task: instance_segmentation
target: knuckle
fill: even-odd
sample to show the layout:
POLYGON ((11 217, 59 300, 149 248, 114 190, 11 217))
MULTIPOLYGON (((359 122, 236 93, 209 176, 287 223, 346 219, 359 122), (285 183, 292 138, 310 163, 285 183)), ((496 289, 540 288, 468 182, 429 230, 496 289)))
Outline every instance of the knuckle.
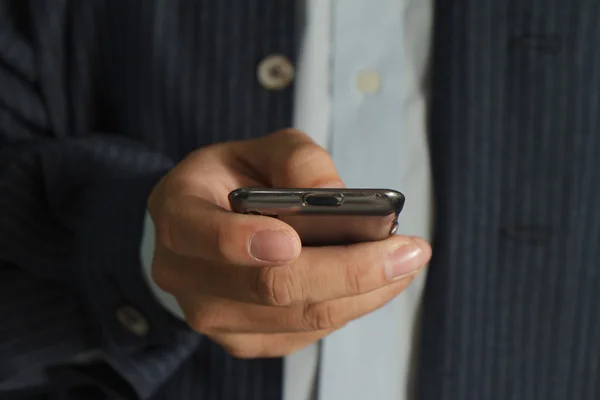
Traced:
POLYGON ((186 321, 189 327, 194 331, 198 333, 206 333, 211 330, 208 327, 206 323, 207 321, 205 317, 194 314, 194 315, 186 317, 186 321))
POLYGON ((257 276, 255 292, 256 291, 259 301, 267 305, 281 307, 289 306, 295 299, 294 294, 295 292, 293 274, 291 268, 284 266, 278 266, 274 267, 267 267, 259 270, 257 276))
POLYGON ((346 289, 349 295, 355 295, 364 293, 369 291, 371 288, 368 281, 369 275, 368 271, 364 268, 362 268, 356 264, 351 262, 347 262, 343 264, 344 278, 346 289))
POLYGON ((232 240, 235 236, 232 231, 230 226, 227 224, 215 222, 211 228, 213 232, 215 242, 215 246, 216 250, 220 257, 227 261, 234 262, 235 260, 233 256, 235 251, 232 240))
POLYGON ((238 343, 233 343, 235 344, 223 345, 224 350, 231 356, 238 359, 251 359, 264 358, 266 355, 264 349, 253 346, 246 346, 242 344, 238 343))
POLYGON ((253 335, 249 336, 242 334, 218 334, 214 336, 208 335, 213 341, 217 343, 231 356, 238 359, 250 359, 263 358, 268 356, 268 349, 263 340, 259 337, 253 335))
POLYGON ((166 198, 163 204, 162 213, 154 219, 156 240, 168 248, 174 251, 176 250, 176 246, 177 240, 174 236, 174 230, 173 232, 171 221, 176 220, 177 216, 180 212, 177 202, 172 198, 166 198))
POLYGON ((298 166, 307 164, 316 159, 323 157, 330 157, 326 150, 322 147, 315 143, 303 143, 297 145, 291 152, 289 156, 289 160, 291 165, 298 165, 298 166))
POLYGON ((329 156, 328 152, 322 147, 314 143, 303 143, 296 146, 292 151, 289 156, 288 166, 290 169, 295 168, 299 168, 306 165, 314 162, 319 159, 328 158, 329 156))
POLYGON ((186 321, 189 327, 196 332, 203 334, 215 331, 224 330, 223 321, 219 313, 213 312, 206 309, 200 308, 194 312, 186 314, 186 321))
POLYGON ((289 355, 311 343, 315 342, 325 334, 321 334, 308 337, 302 335, 285 337, 281 335, 260 334, 251 338, 240 336, 242 335, 231 335, 234 337, 221 340, 213 338, 213 340, 220 344, 228 354, 235 358, 242 359, 270 358, 275 357, 281 357, 289 355))
POLYGON ((300 130, 293 128, 284 128, 273 133, 273 137, 283 138, 286 140, 296 142, 303 141, 307 141, 309 142, 313 140, 307 134, 300 130))
POLYGON ((155 215, 155 212, 161 208, 162 204, 162 200, 164 196, 164 189, 165 183, 168 178, 168 173, 166 176, 162 177, 159 181, 153 188, 147 200, 146 205, 149 213, 154 219, 155 215))
POLYGON ((327 303, 322 303, 318 304, 311 304, 305 307, 304 312, 304 319, 306 327, 310 330, 329 330, 341 325, 343 323, 331 305, 327 303))
POLYGON ((157 285, 161 290, 171 293, 174 291, 177 286, 177 280, 173 272, 173 268, 170 268, 169 266, 159 262, 155 259, 151 268, 151 278, 157 285))
POLYGON ((211 153, 219 150, 226 145, 224 143, 218 143, 210 146, 206 146, 198 148, 192 151, 185 156, 183 160, 189 161, 187 160, 195 161, 211 155, 211 153))

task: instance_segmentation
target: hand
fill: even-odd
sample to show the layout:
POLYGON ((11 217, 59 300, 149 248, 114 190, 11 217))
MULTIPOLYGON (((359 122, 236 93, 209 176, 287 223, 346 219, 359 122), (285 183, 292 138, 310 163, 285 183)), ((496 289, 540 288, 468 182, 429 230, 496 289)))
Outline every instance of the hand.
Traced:
POLYGON ((269 217, 237 214, 230 211, 227 197, 230 191, 240 187, 295 187, 342 186, 341 181, 327 152, 298 131, 285 130, 260 139, 219 144, 193 152, 158 183, 149 199, 149 212, 156 226, 157 238, 152 269, 154 279, 159 286, 176 297, 191 328, 209 337, 224 347, 231 355, 242 358, 275 357, 287 355, 319 339, 350 321, 381 307, 402 292, 431 256, 431 249, 424 240, 396 235, 380 242, 363 243, 347 246, 303 247, 295 230, 280 220, 269 217))

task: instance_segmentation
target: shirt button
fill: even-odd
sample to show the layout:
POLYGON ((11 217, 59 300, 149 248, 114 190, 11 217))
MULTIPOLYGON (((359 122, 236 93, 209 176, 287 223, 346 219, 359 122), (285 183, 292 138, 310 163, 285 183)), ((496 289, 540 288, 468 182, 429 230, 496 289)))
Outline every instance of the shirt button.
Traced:
POLYGON ((356 83, 359 90, 364 93, 374 93, 379 89, 380 85, 380 77, 378 73, 374 71, 362 71, 358 74, 356 83))
POLYGON ((295 71, 294 67, 289 59, 282 55, 273 54, 266 57, 259 63, 257 70, 257 76, 260 83, 265 89, 272 90, 280 90, 286 88, 294 80, 295 71))
POLYGON ((149 323, 145 315, 140 311, 132 306, 128 305, 122 305, 117 309, 116 314, 117 320, 130 332, 140 337, 146 336, 149 331, 149 323))

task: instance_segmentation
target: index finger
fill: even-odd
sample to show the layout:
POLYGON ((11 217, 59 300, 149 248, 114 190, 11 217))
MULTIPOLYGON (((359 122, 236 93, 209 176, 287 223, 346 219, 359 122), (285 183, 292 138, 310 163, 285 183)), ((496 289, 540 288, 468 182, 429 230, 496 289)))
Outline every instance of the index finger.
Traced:
POLYGON ((324 148, 318 145, 307 135, 297 130, 291 129, 286 129, 259 139, 244 142, 242 146, 237 147, 235 151, 237 157, 242 160, 251 168, 258 173, 273 187, 292 188, 328 187, 339 187, 343 185, 330 155, 324 148))

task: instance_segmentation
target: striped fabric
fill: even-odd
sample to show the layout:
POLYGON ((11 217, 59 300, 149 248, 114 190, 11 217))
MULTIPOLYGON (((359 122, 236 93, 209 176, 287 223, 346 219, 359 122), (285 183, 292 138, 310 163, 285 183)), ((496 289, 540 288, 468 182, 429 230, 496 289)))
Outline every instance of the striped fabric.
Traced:
POLYGON ((437 206, 435 252, 426 290, 420 372, 420 399, 493 399, 588 400, 600 398, 600 51, 600 0, 441 0, 437 2, 431 121, 431 143, 437 206))
MULTIPOLYGON (((290 124, 292 90, 267 91, 256 82, 256 65, 268 54, 281 53, 293 60, 296 45, 295 2, 275 0, 85 0, 0 0, 0 398, 157 399, 271 400, 281 397, 281 360, 235 361, 212 343, 189 331, 156 304, 141 278, 138 253, 145 198, 158 178, 191 149, 221 141, 255 137, 290 124), (119 326, 114 313, 121 304, 132 304, 151 318, 151 333, 141 340, 119 326)), ((594 399, 600 397, 600 212, 600 103, 599 0, 438 0, 437 5, 432 77, 431 144, 437 199, 435 252, 426 290, 418 394, 419 400, 594 399)))
POLYGON ((145 199, 151 187, 170 166, 194 148, 221 141, 252 138, 290 125, 292 90, 266 91, 256 80, 256 67, 263 57, 276 52, 293 60, 296 45, 295 4, 276 0, 132 1, 1 0, 0 9, 0 399, 53 392, 60 398, 94 399, 101 392, 110 398, 279 399, 281 390, 281 359, 244 361, 231 359, 219 347, 189 331, 155 303, 142 278, 138 255, 145 199), (121 304, 132 304, 151 318, 151 333, 143 339, 133 336, 118 323, 114 314, 121 304), (82 363, 77 356, 91 350, 101 350, 101 357, 82 363), (52 380, 45 380, 48 366, 52 380))

